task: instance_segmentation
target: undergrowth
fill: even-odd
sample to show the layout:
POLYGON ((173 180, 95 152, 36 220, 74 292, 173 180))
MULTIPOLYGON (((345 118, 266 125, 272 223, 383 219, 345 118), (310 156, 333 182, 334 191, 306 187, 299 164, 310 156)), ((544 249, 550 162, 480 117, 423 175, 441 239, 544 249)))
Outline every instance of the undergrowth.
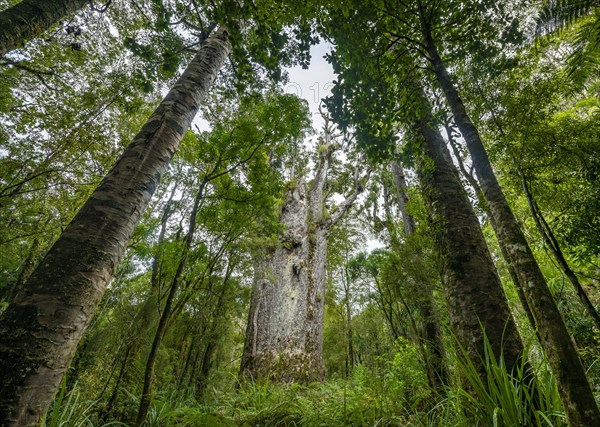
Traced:
MULTIPOLYGON (((145 425, 149 427, 182 426, 298 426, 309 427, 366 426, 398 426, 481 427, 520 426, 561 427, 566 425, 556 385, 544 361, 535 365, 536 392, 525 386, 528 377, 524 362, 511 377, 507 372, 502 358, 495 359, 487 342, 484 364, 487 386, 478 374, 475 366, 465 357, 458 357, 455 368, 460 374, 463 384, 453 384, 440 393, 434 393, 429 389, 426 377, 415 361, 417 356, 414 347, 407 343, 400 343, 396 353, 391 357, 380 359, 377 368, 368 368, 358 364, 348 378, 334 378, 325 382, 306 385, 278 385, 267 382, 238 384, 227 391, 213 389, 207 391, 203 402, 196 401, 192 390, 185 394, 177 390, 159 393, 154 400, 145 425)), ((136 414, 130 413, 120 422, 101 422, 98 402, 82 399, 80 389, 76 386, 68 393, 60 392, 43 427, 127 426, 136 414)), ((131 395, 126 407, 136 408, 135 396, 131 395)))

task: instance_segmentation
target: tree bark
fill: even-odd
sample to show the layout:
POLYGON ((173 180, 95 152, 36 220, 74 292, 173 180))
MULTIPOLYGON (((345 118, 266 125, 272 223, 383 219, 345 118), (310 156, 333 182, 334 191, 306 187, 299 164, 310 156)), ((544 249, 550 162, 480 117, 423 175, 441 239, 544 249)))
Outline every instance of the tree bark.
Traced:
POLYGON ((331 228, 348 210, 362 189, 355 172, 355 191, 329 216, 324 215, 325 196, 324 189, 330 164, 330 159, 335 148, 329 139, 326 120, 326 142, 320 149, 320 158, 314 178, 308 191, 302 179, 286 192, 286 199, 279 218, 285 230, 276 247, 268 252, 256 268, 245 342, 239 376, 252 379, 268 379, 282 383, 321 381, 324 377, 323 354, 323 326, 327 249, 331 228))
MULTIPOLYGON (((428 379, 431 387, 438 392, 443 391, 444 387, 448 384, 448 376, 447 372, 445 347, 443 343, 442 334, 438 319, 434 309, 433 288, 433 284, 429 282, 416 284, 420 292, 416 299, 418 309, 423 320, 424 326, 423 331, 419 333, 420 339, 426 343, 428 354, 424 355, 427 362, 428 379)), ((413 235, 416 230, 416 224, 414 219, 407 209, 407 205, 409 200, 406 181, 404 171, 401 164, 394 160, 391 163, 392 175, 395 185, 397 202, 402 216, 405 232, 407 236, 413 235)))
POLYGON ((231 48, 225 30, 221 30, 206 42, 180 78, 114 166, 67 227, 0 319, 0 419, 5 420, 5 426, 24 426, 35 425, 46 411, 75 352, 78 342, 88 325, 112 275, 125 250, 130 237, 170 161, 231 48))
POLYGON ((600 331, 600 316, 588 296, 575 273, 570 267, 563 253, 559 243, 539 207, 529 188, 524 172, 520 170, 522 186, 526 196, 531 213, 537 228, 540 233, 545 244, 552 254, 560 268, 572 284, 582 304, 598 330, 600 331))
POLYGON ((421 109, 415 127, 422 141, 426 159, 434 164, 431 171, 422 161, 417 170, 420 178, 424 197, 435 232, 443 263, 445 289, 452 328, 458 340, 486 383, 486 376, 482 363, 485 358, 483 328, 496 357, 503 355, 508 369, 519 366, 523 353, 523 346, 502 288, 501 282, 484 239, 479 223, 453 164, 441 134, 432 124, 431 107, 422 93, 420 97, 421 109))
POLYGON ((50 29, 50 27, 64 17, 77 11, 91 1, 88 0, 24 0, 0 13, 0 57, 2 57, 8 52, 18 47, 26 41, 42 34, 50 29))
POLYGON ((324 373, 322 354, 322 331, 320 323, 324 308, 323 299, 325 290, 315 289, 314 275, 308 273, 314 266, 315 240, 309 238, 309 215, 305 184, 301 179, 295 187, 288 190, 285 202, 280 215, 280 222, 285 228, 285 233, 275 249, 268 252, 255 270, 252 296, 243 355, 241 365, 241 376, 256 380, 266 378, 279 383, 322 381, 324 373))
POLYGON ((490 211, 498 226, 498 238, 506 246, 510 260, 520 278, 520 282, 530 308, 534 315, 540 338, 553 374, 556 379, 568 422, 570 426, 583 426, 600 425, 600 414, 575 345, 572 340, 543 275, 524 235, 507 201, 497 180, 477 129, 474 125, 456 88, 450 77, 428 26, 424 25, 423 35, 426 42, 427 50, 434 72, 454 116, 455 121, 466 143, 472 159, 476 173, 490 211))
MULTIPOLYGON (((468 172, 465 167, 456 143, 452 135, 452 130, 448 124, 444 124, 447 132, 450 145, 459 165, 459 169, 464 177, 474 189, 479 206, 484 210, 496 235, 498 235, 498 226, 493 216, 492 216, 480 185, 475 178, 472 173, 468 172)), ((501 250, 502 256, 506 263, 509 273, 517 292, 520 301, 531 326, 534 330, 539 339, 536 322, 523 291, 523 287, 520 283, 520 278, 510 260, 509 253, 504 241, 498 239, 498 244, 501 250)))

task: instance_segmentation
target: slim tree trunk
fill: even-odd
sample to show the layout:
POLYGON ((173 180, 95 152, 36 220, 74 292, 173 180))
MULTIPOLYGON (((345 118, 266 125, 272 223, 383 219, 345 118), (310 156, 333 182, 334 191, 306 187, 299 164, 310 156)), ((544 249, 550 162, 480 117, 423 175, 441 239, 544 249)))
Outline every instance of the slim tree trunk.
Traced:
POLYGON ((207 40, 181 77, 113 167, 61 235, 0 319, 0 419, 5 420, 5 426, 34 426, 46 411, 75 352, 78 343, 88 325, 112 275, 125 250, 130 237, 158 184, 161 174, 165 171, 231 47, 227 40, 227 32, 222 30, 207 40))
POLYGON ((154 370, 159 349, 166 331, 173 309, 173 305, 181 283, 183 273, 187 263, 187 258, 192 245, 193 237, 196 230, 196 220, 201 200, 203 199, 205 188, 208 182, 208 178, 206 176, 201 182, 195 198, 193 207, 190 216, 188 229, 184 238, 182 253, 168 293, 162 313, 160 318, 158 324, 147 361, 144 376, 144 384, 137 416, 136 419, 136 425, 141 426, 145 419, 149 409, 152 397, 154 377, 154 370))
MULTIPOLYGON (((425 359, 429 361, 428 365, 428 376, 431 388, 437 391, 442 391, 445 386, 448 385, 448 379, 445 348, 443 343, 442 334, 438 319, 434 309, 433 288, 433 283, 422 283, 417 285, 422 292, 417 298, 417 303, 420 314, 423 319, 424 329, 422 333, 422 339, 427 345, 429 353, 425 359)), ((392 176, 394 181, 399 208, 402 216, 405 232, 407 236, 413 235, 416 230, 416 224, 414 219, 408 211, 407 206, 409 200, 406 181, 404 171, 400 164, 395 160, 391 162, 392 176)))
POLYGON ((225 297, 229 287, 230 278, 233 271, 234 265, 231 259, 231 253, 228 263, 219 296, 211 316, 210 329, 207 335, 207 343, 204 354, 199 375, 196 379, 196 396, 199 400, 205 392, 210 372, 213 366, 213 357, 218 347, 218 326, 222 319, 225 309, 225 297))
POLYGON ((100 417, 101 420, 105 420, 112 415, 113 410, 118 397, 121 386, 122 381, 125 377, 126 371, 128 364, 130 354, 132 350, 132 347, 128 347, 125 353, 124 358, 121 365, 113 390, 104 410, 101 412, 100 417))
POLYGON ((348 254, 346 254, 346 262, 344 270, 344 277, 345 275, 344 284, 344 307, 346 312, 347 328, 348 347, 347 351, 348 353, 348 357, 347 361, 349 366, 347 366, 346 371, 346 376, 353 371, 354 367, 354 352, 353 343, 352 310, 351 300, 350 285, 350 277, 347 266, 348 254))
POLYGON ((575 273, 570 267, 552 230, 543 215, 529 188, 524 172, 520 170, 522 186, 526 196, 531 213, 537 228, 541 235, 547 248, 549 249, 559 266, 572 284, 582 304, 598 330, 600 331, 600 316, 593 305, 575 273))
POLYGON ((161 283, 162 279, 160 274, 164 241, 169 218, 172 213, 172 205, 175 194, 178 187, 178 182, 173 187, 169 198, 165 204, 161 218, 161 224, 157 243, 151 266, 151 271, 150 288, 147 295, 133 321, 126 342, 128 358, 128 362, 124 368, 125 387, 129 387, 128 380, 133 379, 129 371, 136 370, 146 339, 148 332, 156 322, 160 311, 159 306, 161 283))
POLYGON ((543 275, 524 235, 507 201, 497 180, 477 129, 472 122, 437 49, 430 30, 425 24, 424 33, 428 53, 434 72, 454 116, 455 121, 466 143, 472 159, 476 173, 490 211, 498 226, 498 239, 506 245, 510 261, 520 277, 519 281, 535 319, 542 345, 557 383, 569 425, 574 426, 600 425, 600 414, 577 351, 543 275))
POLYGON ((27 255, 21 266, 17 279, 11 292, 10 300, 21 291, 26 281, 35 269, 36 265, 36 258, 38 257, 38 253, 40 244, 39 235, 36 235, 31 245, 27 255))
POLYGON ((0 57, 2 57, 8 52, 18 47, 26 41, 42 34, 48 30, 57 22, 64 17, 77 11, 90 2, 90 0, 24 0, 12 7, 0 12, 0 57))
POLYGON ((413 217, 408 213, 407 206, 409 200, 408 196, 406 180, 402 166, 397 161, 393 160, 390 162, 396 193, 396 197, 402 217, 405 232, 406 236, 414 234, 416 229, 416 225, 413 217))
POLYGON ((431 107, 421 93, 421 111, 415 123, 415 127, 423 141, 425 156, 433 162, 433 170, 424 169, 422 163, 418 169, 425 201, 430 214, 443 262, 445 288, 451 324, 454 332, 473 364, 477 367, 484 382, 488 382, 481 362, 485 358, 483 328, 496 357, 503 355, 508 369, 518 366, 523 355, 523 346, 504 294, 500 280, 489 252, 477 218, 463 187, 440 132, 431 123, 431 107))

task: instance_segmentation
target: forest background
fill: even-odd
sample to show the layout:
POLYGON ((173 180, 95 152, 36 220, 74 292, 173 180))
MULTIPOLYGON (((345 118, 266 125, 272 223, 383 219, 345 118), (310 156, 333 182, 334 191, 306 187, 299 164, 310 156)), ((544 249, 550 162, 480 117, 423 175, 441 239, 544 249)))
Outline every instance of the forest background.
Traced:
POLYGON ((457 425, 600 425, 599 399, 600 199, 600 7, 596 1, 306 1, 110 0, 104 3, 79 0, 0 0, 0 379, 0 425, 90 426, 103 425, 457 425))

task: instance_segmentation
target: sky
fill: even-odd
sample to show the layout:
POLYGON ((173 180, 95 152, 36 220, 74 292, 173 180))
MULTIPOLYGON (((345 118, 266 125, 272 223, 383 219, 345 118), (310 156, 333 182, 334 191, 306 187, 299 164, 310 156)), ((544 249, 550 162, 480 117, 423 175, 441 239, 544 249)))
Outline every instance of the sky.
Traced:
POLYGON ((324 59, 324 55, 331 50, 331 45, 323 41, 311 48, 311 62, 308 69, 303 69, 299 66, 287 69, 289 76, 289 81, 284 87, 284 92, 297 95, 307 101, 312 114, 313 126, 316 130, 320 130, 323 122, 318 112, 318 108, 321 100, 329 95, 333 86, 333 81, 335 77, 331 65, 324 59))
MULTIPOLYGON (((313 126, 318 132, 324 123, 318 111, 318 109, 321 99, 327 97, 331 92, 335 75, 331 66, 324 58, 324 55, 332 49, 331 44, 322 42, 311 48, 311 62, 309 68, 305 70, 300 67, 294 67, 287 70, 289 74, 289 82, 284 87, 284 92, 295 94, 307 100, 312 116, 313 126)), ((370 252, 376 248, 380 248, 384 246, 383 242, 373 238, 368 238, 365 247, 360 249, 370 252)), ((343 199, 340 195, 339 199, 343 199)), ((342 200, 335 200, 338 202, 342 200)))

